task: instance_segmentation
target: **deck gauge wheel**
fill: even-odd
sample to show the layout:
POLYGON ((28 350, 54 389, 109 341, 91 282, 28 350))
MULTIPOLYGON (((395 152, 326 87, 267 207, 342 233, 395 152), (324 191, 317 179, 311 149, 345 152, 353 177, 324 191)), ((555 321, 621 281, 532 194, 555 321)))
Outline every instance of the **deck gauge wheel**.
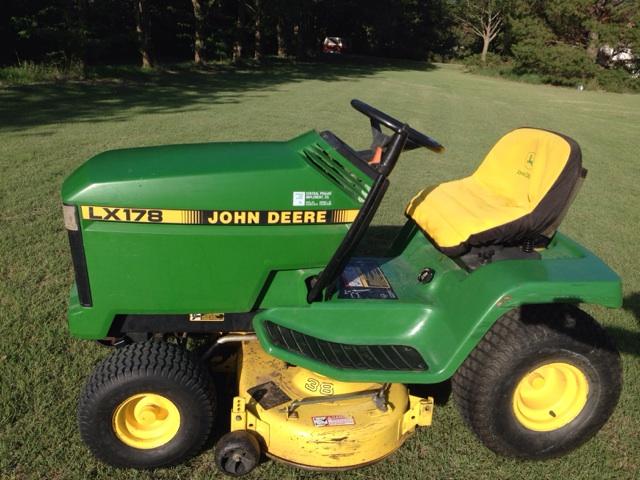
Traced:
POLYGON ((215 462, 219 469, 224 473, 231 476, 241 476, 249 473, 259 464, 260 458, 260 447, 258 442, 254 435, 249 432, 240 430, 227 433, 218 442, 215 449, 215 462))

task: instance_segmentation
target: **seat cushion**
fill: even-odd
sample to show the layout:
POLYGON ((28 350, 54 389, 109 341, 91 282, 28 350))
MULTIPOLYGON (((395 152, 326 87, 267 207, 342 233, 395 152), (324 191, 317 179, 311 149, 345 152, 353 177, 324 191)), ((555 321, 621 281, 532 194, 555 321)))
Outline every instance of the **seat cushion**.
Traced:
POLYGON ((574 188, 582 172, 580 148, 574 141, 562 135, 544 130, 528 128, 521 128, 508 133, 495 145, 475 172, 469 177, 441 184, 434 188, 424 190, 411 200, 407 208, 407 214, 434 242, 444 252, 452 256, 463 253, 470 247, 493 244, 514 244, 545 232, 565 210, 566 205, 570 202, 574 188))

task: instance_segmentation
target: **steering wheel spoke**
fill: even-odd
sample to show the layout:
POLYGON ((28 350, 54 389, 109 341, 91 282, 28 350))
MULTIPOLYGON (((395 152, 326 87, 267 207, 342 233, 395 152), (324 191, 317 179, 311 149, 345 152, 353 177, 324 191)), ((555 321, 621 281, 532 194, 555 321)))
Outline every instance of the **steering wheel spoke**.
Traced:
POLYGON ((389 142, 391 138, 390 136, 383 133, 379 122, 372 117, 370 120, 372 135, 372 142, 370 148, 373 152, 378 147, 384 148, 389 142))
POLYGON ((444 148, 440 143, 428 136, 410 127, 404 123, 385 113, 357 99, 353 99, 351 102, 352 107, 369 118, 371 125, 373 138, 372 149, 379 146, 384 148, 389 142, 391 137, 382 133, 381 127, 385 126, 397 134, 404 128, 408 131, 407 140, 404 150, 408 150, 423 147, 438 153, 442 152, 444 148))

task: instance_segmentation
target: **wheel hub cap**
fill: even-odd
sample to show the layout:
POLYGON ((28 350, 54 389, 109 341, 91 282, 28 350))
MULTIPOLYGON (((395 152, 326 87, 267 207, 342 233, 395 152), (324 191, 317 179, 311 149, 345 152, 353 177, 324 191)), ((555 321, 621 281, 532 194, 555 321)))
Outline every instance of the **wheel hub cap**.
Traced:
POLYGON ((113 429, 117 438, 127 445, 135 448, 144 449, 156 448, 167 443, 174 438, 180 428, 180 414, 175 404, 165 396, 149 393, 142 393, 127 398, 115 409, 113 417, 113 429))
POLYGON ((587 379, 582 371, 569 363, 557 362, 541 366, 526 374, 516 386, 513 397, 513 411, 516 418, 525 428, 536 431, 550 431, 558 429, 569 423, 577 417, 583 409, 587 401, 589 386, 587 379))

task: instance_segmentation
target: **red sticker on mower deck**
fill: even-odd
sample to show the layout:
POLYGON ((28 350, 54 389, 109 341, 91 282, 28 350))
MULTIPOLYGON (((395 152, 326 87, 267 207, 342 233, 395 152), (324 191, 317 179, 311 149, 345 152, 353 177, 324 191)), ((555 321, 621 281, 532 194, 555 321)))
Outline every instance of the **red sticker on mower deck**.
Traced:
POLYGON ((331 415, 329 416, 313 416, 312 419, 314 426, 318 427, 337 426, 351 425, 355 425, 355 420, 352 416, 336 415, 331 415))

